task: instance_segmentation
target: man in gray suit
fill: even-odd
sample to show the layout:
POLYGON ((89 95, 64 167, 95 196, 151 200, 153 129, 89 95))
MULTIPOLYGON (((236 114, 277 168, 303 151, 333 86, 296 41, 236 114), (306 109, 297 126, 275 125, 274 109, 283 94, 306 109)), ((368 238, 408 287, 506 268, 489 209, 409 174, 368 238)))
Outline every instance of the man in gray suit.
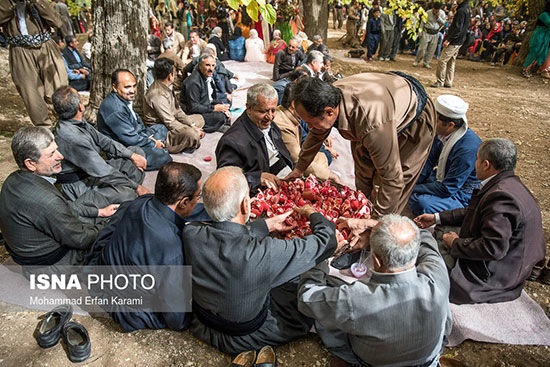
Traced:
POLYGON ((24 127, 15 133, 11 146, 15 160, 20 169, 10 174, 2 186, 0 197, 0 227, 6 241, 8 251, 16 263, 23 265, 78 265, 84 260, 84 252, 93 242, 97 236, 100 227, 95 224, 98 220, 111 216, 119 205, 111 205, 107 202, 92 201, 85 195, 72 202, 68 202, 54 185, 56 180, 53 176, 61 171, 63 156, 57 149, 53 134, 48 129, 41 127, 24 127))
POLYGON ((337 358, 331 362, 331 366, 364 365, 437 366, 444 338, 450 332, 451 322, 449 306, 449 280, 445 264, 439 253, 436 241, 428 231, 420 231, 410 219, 391 213, 381 218, 379 222, 372 220, 348 219, 343 222, 355 233, 364 232, 362 241, 370 228, 374 226, 369 240, 374 264, 373 274, 370 279, 349 284, 328 275, 328 264, 324 262, 304 274, 299 289, 299 310, 306 315, 316 319, 315 326, 327 349, 337 358))
POLYGON ((187 225, 182 232, 186 264, 193 266, 193 282, 192 289, 194 318, 190 328, 194 335, 224 352, 234 354, 249 350, 257 350, 266 345, 280 345, 307 334, 311 328, 313 321, 300 313, 297 308, 297 276, 332 255, 337 246, 334 224, 310 207, 295 209, 310 219, 312 234, 303 238, 285 240, 269 237, 270 231, 283 231, 291 228, 283 223, 291 212, 267 219, 260 219, 247 224, 250 212, 250 201, 248 183, 241 169, 233 166, 217 169, 205 182, 202 192, 205 209, 214 221, 212 225, 187 225))

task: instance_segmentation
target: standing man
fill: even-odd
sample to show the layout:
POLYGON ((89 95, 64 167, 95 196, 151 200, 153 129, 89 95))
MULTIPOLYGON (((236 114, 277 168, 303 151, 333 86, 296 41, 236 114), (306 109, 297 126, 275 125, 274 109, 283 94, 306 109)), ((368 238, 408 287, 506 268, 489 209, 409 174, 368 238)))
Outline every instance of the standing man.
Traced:
POLYGON ((71 17, 69 13, 69 7, 65 4, 64 0, 55 0, 55 8, 57 12, 58 12, 62 22, 61 31, 64 38, 74 35, 72 25, 71 17))
POLYGON ((418 50, 416 56, 413 66, 417 67, 424 56, 424 67, 430 69, 430 63, 434 55, 438 42, 438 37, 439 29, 445 24, 446 16, 443 10, 441 10, 441 2, 434 2, 431 11, 427 11, 427 21, 424 23, 423 28, 420 45, 418 50))
POLYGON ((381 19, 381 36, 380 47, 378 56, 380 61, 390 61, 390 56, 393 43, 394 31, 395 21, 395 17, 393 13, 389 14, 382 12, 380 19, 381 19))
POLYGON ((97 123, 98 130, 109 137, 127 146, 138 146, 142 149, 146 156, 147 162, 146 170, 157 170, 164 164, 173 160, 165 148, 165 141, 167 137, 168 129, 163 125, 156 125, 152 127, 146 127, 139 116, 135 112, 133 108, 133 103, 136 97, 136 82, 135 77, 128 69, 118 69, 113 72, 111 79, 113 91, 104 99, 100 106, 98 114, 97 123))
POLYGON ((417 80, 405 74, 387 73, 363 73, 339 80, 332 85, 315 78, 306 77, 298 81, 293 92, 295 107, 298 114, 308 125, 310 132, 302 146, 302 150, 295 169, 287 178, 300 177, 312 161, 331 131, 335 126, 344 138, 350 140, 355 166, 355 178, 356 188, 364 192, 373 203, 373 215, 378 216, 390 213, 400 213, 405 206, 427 158, 435 135, 436 115, 433 103, 417 80))
POLYGON ((338 0, 334 2, 333 15, 333 25, 334 29, 340 29, 342 28, 343 20, 343 9, 342 0, 338 0))
POLYGON ((465 0, 457 0, 458 6, 452 22, 446 34, 446 38, 442 45, 444 49, 440 56, 436 73, 437 81, 430 86, 436 88, 442 87, 451 88, 453 83, 456 59, 461 46, 466 40, 468 31, 470 24, 470 15, 469 2, 465 0))
POLYGON ((51 96, 58 87, 67 84, 68 77, 66 69, 57 45, 51 38, 49 27, 60 28, 62 24, 59 15, 48 0, 36 0, 32 2, 24 0, 16 1, 0 1, 0 24, 10 45, 9 52, 9 62, 12 79, 24 103, 33 125, 49 127, 53 124, 48 115, 49 111, 48 106, 51 102, 51 96))

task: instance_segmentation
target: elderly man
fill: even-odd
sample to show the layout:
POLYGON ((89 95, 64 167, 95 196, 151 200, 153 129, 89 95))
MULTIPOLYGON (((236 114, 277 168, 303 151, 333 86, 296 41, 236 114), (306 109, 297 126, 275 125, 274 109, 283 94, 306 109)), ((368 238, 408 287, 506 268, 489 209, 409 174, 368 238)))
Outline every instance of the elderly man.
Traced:
POLYGON ((324 262, 304 274, 299 289, 299 310, 306 315, 316 319, 315 326, 326 347, 336 358, 330 366, 366 365, 371 366, 437 366, 444 336, 449 334, 451 329, 451 317, 448 298, 449 290, 449 280, 444 262, 437 249, 437 243, 428 231, 420 231, 410 219, 394 214, 382 216, 379 222, 373 220, 347 219, 343 224, 363 236, 374 226, 369 240, 374 266, 371 278, 349 284, 328 275, 328 264, 324 262))
POLYGON ((254 85, 248 89, 247 94, 246 110, 235 122, 219 141, 216 150, 217 167, 232 166, 240 167, 244 172, 251 191, 255 192, 262 186, 277 188, 280 179, 290 173, 294 165, 289 152, 282 139, 279 127, 273 123, 276 112, 278 98, 277 93, 273 87, 265 83, 254 85))
POLYGON ((299 49, 300 40, 293 38, 288 43, 287 47, 276 54, 273 69, 273 80, 276 81, 287 77, 299 66, 305 61, 306 57, 304 53, 299 49))
POLYGON ((217 131, 224 132, 229 128, 230 122, 230 107, 229 102, 232 96, 228 95, 223 96, 220 92, 220 88, 213 78, 216 65, 215 57, 209 54, 202 54, 199 58, 198 66, 184 82, 184 88, 180 96, 182 108, 187 114, 200 114, 204 119, 204 125, 203 130, 208 133, 217 131))
POLYGON ((61 185, 61 190, 70 200, 75 200, 85 194, 92 196, 96 195, 114 204, 134 199, 138 196, 149 192, 142 184, 145 175, 146 161, 143 151, 138 147, 126 147, 99 132, 83 118, 84 108, 77 91, 67 85, 58 89, 52 96, 54 108, 59 117, 59 121, 55 128, 56 141, 59 146, 59 151, 66 158, 61 171, 57 176, 57 183, 61 185), (108 158, 108 162, 99 154, 104 153, 108 158))
POLYGON ((181 56, 184 63, 188 63, 190 61, 195 57, 198 57, 200 54, 206 47, 207 42, 201 39, 197 31, 194 30, 190 32, 190 37, 183 47, 182 56, 181 56))
POLYGON ((265 345, 281 345, 307 334, 311 327, 311 321, 297 311, 296 282, 292 280, 332 254, 337 247, 334 224, 310 207, 295 210, 310 218, 312 234, 306 237, 283 240, 268 236, 271 231, 284 231, 290 228, 283 223, 290 212, 268 219, 260 219, 246 225, 250 214, 250 200, 247 180, 238 167, 224 167, 214 172, 207 180, 203 187, 204 206, 214 223, 208 226, 187 225, 182 232, 186 263, 193 267, 193 311, 195 315, 190 328, 195 336, 226 353, 238 353, 249 350, 258 350, 265 345))
POLYGON ((308 51, 309 52, 314 51, 312 50, 318 51, 324 54, 324 55, 328 55, 329 54, 329 50, 327 46, 323 43, 323 39, 321 35, 314 35, 312 39, 313 43, 313 44, 309 46, 308 51))
POLYGON ((534 265, 545 257, 545 249, 540 208, 530 191, 513 172, 516 164, 517 154, 515 145, 509 140, 498 138, 484 140, 479 148, 475 165, 477 177, 481 180, 481 188, 473 193, 468 207, 432 214, 424 214, 414 219, 423 228, 437 223, 447 226, 460 226, 459 235, 453 231, 443 234, 440 246, 448 267, 452 269, 450 273, 451 282, 450 301, 457 304, 472 303, 492 303, 510 301, 519 297, 524 284, 534 265))
POLYGON ((110 217, 119 205, 111 205, 106 201, 102 203, 105 207, 89 202, 83 197, 73 202, 68 202, 56 188, 54 175, 61 171, 63 156, 59 152, 52 133, 44 127, 25 127, 17 131, 13 138, 11 145, 12 152, 19 169, 9 175, 3 184, 0 196, 0 227, 7 245, 6 248, 16 263, 23 265, 47 266, 56 264, 63 265, 75 265, 83 263, 85 250, 92 244, 98 233, 99 227, 95 223, 101 218, 110 217))
POLYGON ((307 72, 309 76, 314 77, 321 77, 321 72, 323 67, 324 61, 324 56, 322 52, 313 50, 309 52, 307 56, 306 61, 301 67, 303 69, 307 72))
POLYGON ((352 152, 355 165, 355 179, 356 187, 367 195, 373 203, 373 212, 374 216, 390 213, 399 213, 404 209, 429 153, 435 133, 436 114, 433 103, 417 80, 405 74, 394 72, 390 73, 365 73, 342 79, 332 85, 315 78, 303 78, 298 81, 293 92, 295 107, 298 114, 309 126, 310 131, 303 145, 298 162, 289 178, 301 176, 335 126, 343 137, 351 141, 352 152))
POLYGON ((67 72, 59 51, 49 32, 49 28, 60 28, 62 24, 59 16, 51 2, 44 0, 37 0, 33 1, 0 1, 0 23, 10 45, 9 52, 9 63, 12 79, 24 103, 33 125, 50 127, 52 123, 48 114, 49 110, 48 105, 51 101, 51 96, 58 87, 67 84, 67 72))
MULTIPOLYGON (((154 266, 158 265, 175 266, 184 266, 184 260, 181 233, 187 221, 204 219, 204 208, 201 204, 197 205, 200 197, 201 173, 196 167, 183 163, 169 162, 160 169, 156 179, 154 195, 145 195, 131 202, 124 203, 99 234, 98 239, 93 245, 88 260, 88 265, 111 266, 154 266)), ((189 328, 190 314, 174 312, 142 312, 112 312, 111 316, 127 332, 139 329, 165 329, 183 330, 189 328)), ((159 300, 173 300, 171 287, 164 287, 154 296, 159 300)))
MULTIPOLYGON (((180 32, 176 31, 172 22, 166 22, 164 29, 164 36, 163 41, 168 40, 172 41, 173 45, 173 52, 180 57, 182 56, 183 52, 183 48, 185 44, 185 40, 184 36, 180 32)), ((165 50, 167 48, 163 45, 165 50)))
POLYGON ((168 128, 168 134, 166 140, 166 147, 169 153, 178 153, 185 150, 192 151, 200 146, 200 140, 204 135, 202 128, 204 125, 204 118, 200 115, 186 115, 180 107, 176 99, 174 92, 171 87, 175 79, 176 71, 172 60, 165 58, 158 58, 155 62, 153 70, 155 81, 150 87, 145 95, 144 116, 144 123, 148 126, 153 126, 156 124, 162 124, 168 128))
POLYGON ((111 79, 113 91, 104 99, 100 106, 97 119, 97 126, 99 131, 109 137, 127 146, 139 146, 145 153, 147 161, 147 170, 157 170, 165 163, 173 161, 165 147, 164 141, 166 140, 168 130, 164 125, 158 124, 151 127, 146 127, 139 116, 133 109, 133 103, 136 97, 136 80, 133 74, 127 69, 118 69, 113 72, 111 79))
POLYGON ((436 138, 425 165, 409 200, 409 206, 415 216, 425 213, 435 213, 446 210, 450 210, 467 206, 474 189, 479 187, 479 181, 476 177, 475 164, 476 156, 481 140, 468 126, 466 115, 468 104, 459 97, 451 95, 442 95, 437 98, 435 105, 437 113, 436 138))
POLYGON ((446 18, 445 12, 441 9, 442 3, 438 2, 433 2, 431 11, 427 11, 427 20, 423 25, 420 46, 419 46, 413 66, 418 66, 423 57, 423 66, 426 68, 431 68, 430 63, 433 57, 437 47, 439 29, 445 24, 446 18))

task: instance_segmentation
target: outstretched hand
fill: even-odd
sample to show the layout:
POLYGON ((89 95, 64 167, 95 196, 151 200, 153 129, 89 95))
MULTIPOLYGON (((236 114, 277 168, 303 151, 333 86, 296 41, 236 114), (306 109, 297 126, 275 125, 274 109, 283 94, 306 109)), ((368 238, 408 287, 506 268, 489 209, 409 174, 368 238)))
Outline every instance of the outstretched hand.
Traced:
POLYGON ((289 225, 285 222, 286 218, 292 214, 292 211, 289 211, 282 214, 274 216, 270 218, 265 219, 265 222, 270 232, 283 232, 288 231, 296 227, 296 225, 289 225))

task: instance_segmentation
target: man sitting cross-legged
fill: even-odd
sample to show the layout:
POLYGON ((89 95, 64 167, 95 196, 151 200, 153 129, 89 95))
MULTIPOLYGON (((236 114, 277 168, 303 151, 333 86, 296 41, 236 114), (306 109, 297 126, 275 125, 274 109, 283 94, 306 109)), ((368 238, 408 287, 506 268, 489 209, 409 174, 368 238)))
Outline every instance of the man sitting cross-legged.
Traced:
POLYGON ((85 194, 89 196, 98 196, 105 199, 110 203, 119 203, 134 199, 138 196, 149 192, 142 184, 147 163, 141 148, 134 146, 128 148, 99 132, 83 118, 84 107, 77 92, 69 86, 64 86, 55 91, 52 97, 54 108, 59 117, 59 121, 55 128, 56 141, 62 154, 65 158, 61 171, 57 176, 57 182, 61 185, 61 190, 70 200, 75 200, 85 194), (107 162, 99 153, 103 153, 108 157, 107 162))
POLYGON ((200 114, 192 115, 185 114, 178 104, 174 92, 171 88, 176 76, 176 71, 172 60, 165 58, 158 58, 154 64, 153 72, 155 80, 145 95, 144 116, 144 123, 148 126, 153 126, 156 124, 162 124, 167 127, 168 131, 165 145, 169 153, 178 153, 184 150, 194 150, 200 146, 200 140, 204 135, 202 128, 204 125, 204 119, 200 114))

